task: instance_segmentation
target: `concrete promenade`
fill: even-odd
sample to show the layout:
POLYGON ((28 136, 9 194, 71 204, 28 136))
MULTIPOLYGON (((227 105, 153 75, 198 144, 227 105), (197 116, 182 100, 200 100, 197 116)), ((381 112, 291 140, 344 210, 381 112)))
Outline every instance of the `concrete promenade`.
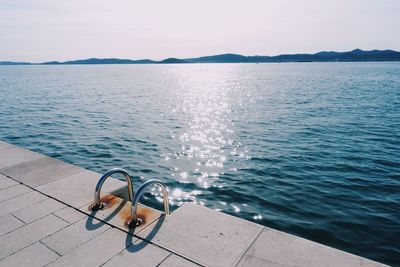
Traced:
POLYGON ((128 229, 126 223, 130 217, 130 203, 126 200, 126 182, 115 179, 107 179, 102 191, 102 201, 106 204, 104 209, 96 212, 89 211, 88 207, 93 201, 94 188, 101 174, 97 173, 0 141, 0 266, 242 266, 384 266, 379 263, 241 219, 194 204, 185 204, 168 216, 159 211, 143 206, 139 206, 138 215, 144 220, 144 224, 134 229, 128 229))

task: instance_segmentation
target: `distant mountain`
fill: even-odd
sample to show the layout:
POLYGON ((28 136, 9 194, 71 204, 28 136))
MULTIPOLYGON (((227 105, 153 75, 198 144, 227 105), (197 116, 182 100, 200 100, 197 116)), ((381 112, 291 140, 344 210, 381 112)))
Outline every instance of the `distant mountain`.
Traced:
POLYGON ((38 64, 45 65, 54 65, 63 64, 60 62, 56 61, 52 61, 50 62, 46 62, 40 63, 38 64))
POLYGON ((196 63, 261 63, 284 62, 348 62, 352 61, 356 62, 367 61, 400 61, 400 52, 389 50, 379 50, 365 51, 358 49, 348 52, 325 52, 325 51, 313 54, 286 54, 275 56, 246 56, 235 54, 225 54, 195 58, 185 59, 187 62, 196 63))
POLYGON ((24 62, 18 62, 4 61, 0 61, 0 65, 29 65, 32 63, 24 62))
POLYGON ((175 58, 169 58, 165 59, 156 63, 160 64, 174 64, 189 63, 186 61, 181 59, 175 58))
POLYGON ((311 61, 328 62, 332 61, 345 62, 352 62, 373 61, 400 61, 400 52, 395 51, 391 50, 378 50, 364 51, 359 49, 355 49, 355 50, 347 52, 320 52, 312 55, 311 61))
POLYGON ((0 65, 27 65, 31 64, 50 65, 79 64, 167 64, 190 63, 261 63, 284 62, 356 62, 379 61, 400 61, 400 52, 392 50, 377 50, 365 51, 360 49, 356 49, 348 52, 324 51, 313 54, 285 54, 274 56, 247 56, 236 54, 224 54, 192 58, 181 59, 177 58, 168 58, 161 61, 155 61, 148 59, 137 60, 110 58, 101 59, 97 58, 91 58, 87 59, 61 62, 55 61, 39 63, 0 61, 0 65))
POLYGON ((208 56, 202 57, 185 59, 185 61, 192 63, 236 63, 255 62, 264 62, 270 57, 266 56, 245 56, 237 54, 222 54, 220 55, 208 56))
POLYGON ((109 58, 102 59, 96 58, 90 58, 88 59, 78 60, 61 62, 55 61, 41 63, 39 64, 49 65, 70 64, 151 64, 156 62, 148 59, 138 60, 123 59, 109 58))

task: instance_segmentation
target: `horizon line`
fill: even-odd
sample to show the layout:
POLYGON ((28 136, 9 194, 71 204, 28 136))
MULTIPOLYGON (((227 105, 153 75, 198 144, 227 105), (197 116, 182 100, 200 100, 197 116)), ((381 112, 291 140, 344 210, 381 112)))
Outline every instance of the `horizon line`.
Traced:
MULTIPOLYGON (((92 60, 111 60, 128 61, 132 61, 132 63, 136 61, 141 61, 149 63, 161 63, 168 60, 180 60, 180 61, 201 59, 203 58, 223 56, 236 56, 250 58, 258 57, 263 58, 272 58, 286 56, 314 56, 318 54, 325 53, 334 53, 339 54, 357 52, 371 53, 372 52, 389 52, 400 53, 400 52, 393 49, 380 49, 364 50, 359 48, 355 48, 355 49, 347 51, 323 50, 317 52, 309 53, 286 53, 274 55, 246 55, 235 53, 227 53, 215 54, 193 57, 177 58, 179 57, 169 57, 159 60, 154 60, 149 58, 133 59, 128 58, 108 57, 88 57, 77 59, 67 60, 63 61, 53 60, 40 62, 18 61, 8 60, 0 61, 0 63, 28 64, 33 65, 40 65, 48 63, 55 64, 68 64, 68 62, 72 62, 92 60)), ((178 62, 181 63, 197 63, 195 62, 178 62)), ((120 62, 115 64, 121 64, 120 62)), ((128 62, 124 64, 129 64, 128 62)), ((140 64, 139 62, 135 64, 140 64)))

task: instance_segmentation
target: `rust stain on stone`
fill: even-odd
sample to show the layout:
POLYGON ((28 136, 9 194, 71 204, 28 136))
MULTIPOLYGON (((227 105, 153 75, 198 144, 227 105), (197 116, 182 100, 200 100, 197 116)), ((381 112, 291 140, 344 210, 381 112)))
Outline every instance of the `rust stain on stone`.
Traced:
POLYGON ((112 195, 109 194, 105 196, 101 198, 101 203, 105 204, 104 205, 104 209, 110 208, 112 207, 119 202, 117 197, 113 195, 112 195))
POLYGON ((130 205, 126 205, 120 210, 119 215, 123 222, 126 227, 128 227, 128 225, 132 218, 131 216, 130 205))
MULTIPOLYGON (((152 210, 148 208, 140 207, 142 206, 138 205, 137 216, 138 220, 141 220, 141 225, 142 225, 146 224, 147 220, 152 213, 152 210)), ((121 210, 119 214, 126 227, 128 227, 129 222, 132 220, 131 211, 131 206, 129 205, 125 205, 121 210)))

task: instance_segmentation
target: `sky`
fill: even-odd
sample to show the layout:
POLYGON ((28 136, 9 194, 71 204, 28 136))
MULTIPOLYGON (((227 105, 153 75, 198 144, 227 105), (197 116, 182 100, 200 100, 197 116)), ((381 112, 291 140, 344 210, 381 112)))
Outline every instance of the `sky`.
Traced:
POLYGON ((56 60, 61 61, 94 57, 103 58, 153 59, 158 60, 170 57, 185 58, 226 53, 236 53, 246 55, 274 55, 288 53, 312 53, 320 51, 347 51, 357 48, 366 50, 375 49, 389 49, 400 50, 400 0, 210 0, 81 0, 0 0, 0 60, 39 62, 56 60))

